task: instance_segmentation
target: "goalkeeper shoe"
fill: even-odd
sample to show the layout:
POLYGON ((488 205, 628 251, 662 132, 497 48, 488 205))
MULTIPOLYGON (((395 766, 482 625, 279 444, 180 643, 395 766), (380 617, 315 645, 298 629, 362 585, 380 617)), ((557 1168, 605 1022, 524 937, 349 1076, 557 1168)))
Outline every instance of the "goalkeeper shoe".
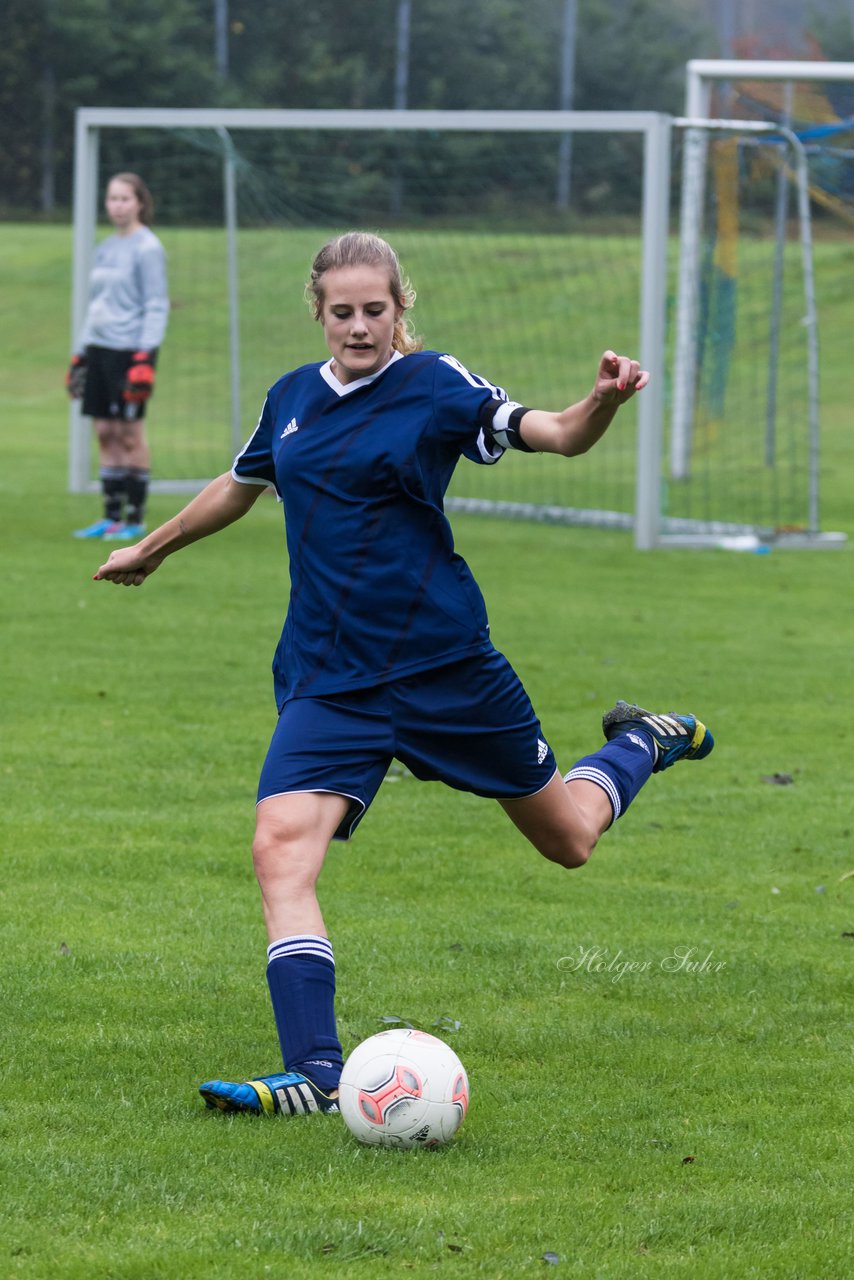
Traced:
POLYGON ((103 536, 103 541, 136 541, 143 537, 146 531, 144 524, 135 523, 133 524, 117 524, 111 527, 103 536))
POLYGON ((74 531, 73 537, 83 539, 102 539, 115 534, 116 531, 122 527, 119 522, 113 521, 107 518, 103 518, 84 528, 74 531))
POLYGON ((230 1112, 295 1115, 319 1112, 338 1112, 337 1095, 326 1094, 300 1073, 284 1073, 254 1079, 241 1083, 213 1080, 203 1083, 198 1089, 209 1108, 230 1112))
POLYGON ((603 729, 607 740, 638 729, 652 737, 657 751, 653 772, 658 772, 669 767, 681 759, 701 759, 709 755, 714 745, 713 735, 694 715, 670 713, 658 714, 650 712, 636 705, 620 701, 603 718, 603 729))

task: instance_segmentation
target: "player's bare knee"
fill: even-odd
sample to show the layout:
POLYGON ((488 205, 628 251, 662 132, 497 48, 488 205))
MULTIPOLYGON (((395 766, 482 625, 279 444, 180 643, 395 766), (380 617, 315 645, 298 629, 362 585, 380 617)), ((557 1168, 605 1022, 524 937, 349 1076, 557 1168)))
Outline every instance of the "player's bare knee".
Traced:
POLYGON ((563 847, 559 857, 555 859, 560 865, 569 870, 579 868, 585 865, 589 858, 593 848, 588 845, 569 844, 563 847))
POLYGON ((290 894, 301 892, 312 887, 316 881, 323 862, 323 851, 319 849, 302 822, 280 818, 259 820, 252 846, 253 864, 256 878, 262 891, 283 891, 290 894))
POLYGON ((539 850, 545 858, 567 869, 576 869, 586 864, 592 852, 595 842, 582 835, 572 833, 538 845, 539 850))
POLYGON ((260 882, 273 873, 281 874, 281 870, 294 861, 289 855, 298 842, 297 833, 289 828, 289 825, 278 822, 258 822, 252 847, 253 863, 256 875, 260 882))

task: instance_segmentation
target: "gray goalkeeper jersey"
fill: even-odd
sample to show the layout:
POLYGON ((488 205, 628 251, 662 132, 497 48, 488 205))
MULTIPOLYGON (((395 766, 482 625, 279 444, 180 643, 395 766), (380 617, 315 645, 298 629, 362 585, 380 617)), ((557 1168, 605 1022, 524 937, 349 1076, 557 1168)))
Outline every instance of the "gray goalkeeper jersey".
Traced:
POLYGON ((169 307, 165 255, 161 242, 148 227, 144 226, 129 236, 110 235, 97 246, 90 280, 88 309, 76 349, 80 354, 88 344, 120 350, 154 350, 160 346, 166 329, 169 307))

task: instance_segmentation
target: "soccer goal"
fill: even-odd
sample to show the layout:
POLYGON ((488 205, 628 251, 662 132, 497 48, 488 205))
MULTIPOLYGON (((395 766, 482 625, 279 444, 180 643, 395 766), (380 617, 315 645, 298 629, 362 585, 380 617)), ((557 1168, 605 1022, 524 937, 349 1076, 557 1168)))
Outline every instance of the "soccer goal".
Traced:
MULTIPOLYGON (((776 233, 773 212, 778 180, 803 214, 802 142, 792 122, 756 121, 739 133, 708 128, 708 101, 686 130, 664 114, 640 112, 271 111, 203 109, 82 109, 77 113, 72 324, 76 333, 83 314, 104 186, 111 172, 137 169, 155 194, 157 231, 167 250, 172 308, 150 419, 154 490, 191 491, 225 468, 254 427, 266 390, 285 370, 326 356, 321 330, 310 319, 302 294, 311 259, 325 238, 355 226, 378 231, 392 241, 417 292, 414 323, 427 348, 446 350, 523 402, 554 409, 585 395, 604 347, 636 353, 653 377, 594 450, 580 459, 508 455, 496 469, 459 465, 449 493, 449 509, 629 530, 640 548, 747 536, 778 541, 782 532, 829 544, 819 527, 815 328, 821 297, 805 325, 804 280, 810 269, 808 215, 800 236, 776 233), (773 385, 776 407, 771 415, 746 392, 757 361, 773 385), (557 198, 563 140, 572 136, 571 200, 557 198), (683 154, 682 250, 670 235, 683 154)), ((96 487, 91 425, 71 406, 69 488, 79 493, 96 487)))
POLYGON ((816 276, 814 228, 826 242, 839 227, 854 224, 854 63, 695 61, 688 64, 686 118, 676 122, 684 132, 678 278, 675 293, 675 333, 664 507, 666 536, 680 541, 713 537, 717 530, 750 534, 781 545, 839 546, 845 538, 820 529, 821 438, 819 332, 822 288, 833 282, 816 276))
MULTIPOLYGON (((154 489, 190 490, 224 469, 253 429, 267 388, 288 368, 326 356, 320 328, 310 320, 302 294, 311 260, 325 238, 354 226, 379 231, 392 241, 418 293, 413 321, 427 348, 446 350, 523 402, 554 409, 586 394, 605 347, 636 353, 653 375, 650 387, 620 414, 620 425, 590 454, 571 465, 551 456, 507 456, 496 469, 459 465, 448 504, 465 510, 633 529, 639 546, 653 546, 658 537, 670 142, 670 119, 654 113, 318 111, 83 109, 77 115, 74 226, 73 327, 81 323, 105 180, 116 170, 139 170, 155 196, 155 227, 167 250, 172 314, 158 365, 158 386, 150 417, 154 489), (569 211, 555 199, 561 139, 572 133, 576 196, 569 211)), ((90 424, 71 411, 70 488, 77 493, 95 485, 90 424)))

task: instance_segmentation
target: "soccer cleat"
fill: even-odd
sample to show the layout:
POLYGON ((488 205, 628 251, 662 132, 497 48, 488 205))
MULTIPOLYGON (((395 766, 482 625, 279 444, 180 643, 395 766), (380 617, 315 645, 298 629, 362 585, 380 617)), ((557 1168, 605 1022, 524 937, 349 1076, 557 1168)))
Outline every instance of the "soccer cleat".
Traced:
POLYGON ((103 534, 103 541, 136 541, 143 537, 146 531, 144 525, 140 524, 117 524, 108 531, 103 534))
POLYGON ((122 527, 119 523, 106 518, 103 518, 84 528, 74 531, 73 536, 80 539, 101 539, 113 534, 122 527))
POLYGON ((309 1114, 316 1112, 339 1112, 337 1097, 326 1094, 300 1073, 284 1073, 238 1083, 216 1080, 205 1082, 198 1088, 208 1107, 228 1112, 242 1112, 271 1115, 281 1113, 286 1115, 309 1114))
POLYGON ((607 740, 638 729, 651 736, 657 749, 656 761, 653 767, 653 773, 669 767, 681 759, 701 759, 709 755, 714 746, 714 739, 710 731, 694 715, 670 713, 657 714, 620 700, 615 707, 603 716, 603 729, 607 740))

